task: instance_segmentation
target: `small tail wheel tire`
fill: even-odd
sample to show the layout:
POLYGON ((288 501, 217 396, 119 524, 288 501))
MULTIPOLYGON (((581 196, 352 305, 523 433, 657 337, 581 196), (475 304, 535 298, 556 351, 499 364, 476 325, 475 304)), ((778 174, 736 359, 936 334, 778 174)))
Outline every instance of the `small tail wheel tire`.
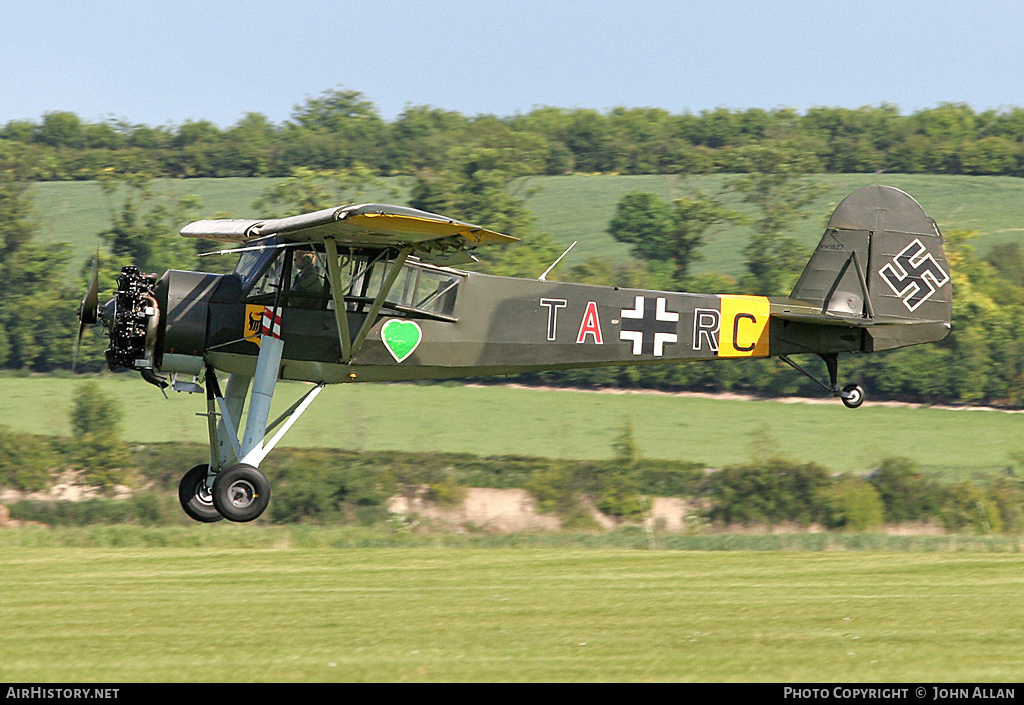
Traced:
POLYGON ((844 387, 841 397, 843 404, 849 408, 857 408, 862 405, 865 400, 865 392, 862 386, 856 384, 852 384, 844 387))
POLYGON ((258 518, 265 510, 269 504, 271 493, 270 483, 262 472, 253 466, 245 464, 238 464, 220 472, 213 483, 212 492, 212 501, 218 512, 228 519, 235 522, 247 522, 258 518))
POLYGON ((184 512, 191 518, 199 522, 210 523, 221 521, 225 517, 217 510, 213 503, 211 491, 206 488, 206 481, 209 467, 206 463, 194 467, 187 472, 180 481, 178 491, 179 501, 184 512))

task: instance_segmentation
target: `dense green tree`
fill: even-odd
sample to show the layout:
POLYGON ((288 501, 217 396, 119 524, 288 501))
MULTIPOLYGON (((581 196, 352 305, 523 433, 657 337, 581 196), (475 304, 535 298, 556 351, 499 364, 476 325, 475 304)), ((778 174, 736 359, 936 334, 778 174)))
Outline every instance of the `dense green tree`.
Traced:
POLYGON ((0 247, 5 255, 15 252, 34 237, 37 227, 28 190, 30 186, 28 182, 18 178, 18 174, 12 169, 0 170, 0 247))
POLYGON ((970 106, 964 103, 952 103, 946 102, 935 107, 917 111, 910 117, 910 122, 916 131, 929 137, 954 142, 971 139, 975 137, 979 124, 979 119, 970 106))
MULTIPOLYGON (((744 171, 745 148, 786 142, 818 157, 822 169, 833 172, 887 171, 1018 175, 1023 174, 1024 110, 1015 107, 977 112, 965 104, 945 103, 904 116, 891 104, 858 108, 814 107, 801 114, 791 109, 712 110, 674 115, 662 109, 617 107, 609 111, 544 107, 509 117, 480 116, 473 118, 427 106, 411 106, 390 124, 381 119, 375 106, 360 93, 339 88, 311 97, 295 107, 291 120, 277 127, 258 114, 246 115, 235 127, 223 130, 206 121, 189 121, 177 127, 152 127, 119 121, 89 123, 67 111, 47 112, 40 121, 14 120, 0 129, 0 142, 32 150, 34 179, 87 179, 105 168, 140 170, 140 163, 164 176, 210 176, 287 175, 292 168, 335 169, 362 163, 383 175, 443 169, 450 147, 474 142, 473 127, 486 122, 501 123, 513 133, 538 140, 544 146, 541 164, 530 173, 613 172, 629 174, 729 172, 744 171)), ((520 159, 529 159, 533 148, 524 142, 520 159)))
POLYGON ((572 111, 543 105, 524 115, 515 115, 504 122, 518 132, 534 134, 543 138, 549 149, 546 164, 545 173, 554 175, 570 173, 576 170, 576 156, 567 144, 569 129, 573 122, 572 111))
POLYGON ((293 110, 292 119, 281 133, 281 148, 290 166, 305 166, 318 169, 335 169, 351 167, 360 162, 379 168, 386 125, 373 104, 357 91, 335 89, 326 91, 319 96, 307 99, 293 110))
POLYGON ((877 489, 885 508, 885 517, 887 522, 900 522, 922 520, 933 514, 938 506, 938 489, 934 482, 924 476, 916 461, 903 457, 889 457, 882 460, 878 469, 868 476, 868 481, 877 489))
POLYGON ((43 491, 50 483, 52 469, 58 462, 57 455, 49 443, 41 437, 29 434, 17 433, 5 426, 0 425, 0 487, 32 491, 43 491))
POLYGON ((73 295, 68 291, 63 275, 70 257, 70 246, 64 243, 41 245, 33 241, 37 228, 26 186, 11 170, 0 172, 0 364, 10 367, 48 370, 70 360, 72 345, 74 310, 73 295))
POLYGON ((116 400, 103 392, 94 380, 79 384, 75 391, 71 415, 72 435, 72 456, 76 464, 85 471, 86 480, 96 485, 110 488, 126 479, 127 450, 120 437, 123 413, 116 400))
POLYGON ((43 144, 58 147, 80 147, 83 139, 83 126, 79 117, 72 112, 58 111, 45 114, 41 125, 35 135, 35 140, 43 144))
POLYGON ((1024 152, 1021 145, 1000 136, 988 136, 975 141, 965 141, 961 147, 960 166, 963 173, 980 175, 989 174, 1004 174, 1017 172, 1024 152))
POLYGON ((443 166, 444 155, 464 137, 470 123, 469 119, 457 112, 444 110, 428 106, 409 106, 388 126, 387 137, 388 162, 386 169, 391 173, 414 174, 420 170, 437 169, 443 166))
POLYGON ((939 494, 938 518, 947 530, 958 531, 970 527, 977 533, 990 534, 1002 531, 1003 527, 998 504, 990 499, 984 488, 968 481, 963 481, 942 488, 939 494))
POLYGON ((760 462, 726 468, 709 476, 708 496, 711 504, 707 517, 713 521, 727 523, 764 523, 771 524, 788 521, 804 524, 821 521, 826 514, 820 493, 831 483, 827 469, 812 463, 803 464, 776 456, 760 462))
POLYGON ((450 148, 443 169, 420 171, 411 190, 410 205, 431 212, 442 213, 516 237, 521 237, 528 233, 532 220, 523 198, 513 195, 510 188, 514 178, 543 168, 544 156, 542 143, 516 135, 508 127, 493 121, 486 121, 473 125, 474 142, 450 148), (520 159, 525 148, 528 159, 520 159))
POLYGON ((143 271, 160 273, 168 269, 194 269, 197 241, 180 237, 178 233, 181 227, 191 221, 200 205, 198 197, 191 195, 158 197, 153 191, 151 178, 142 174, 123 175, 107 173, 99 181, 106 199, 111 222, 108 230, 101 234, 115 256, 126 259, 143 271), (116 202, 117 198, 123 199, 119 207, 116 202))
POLYGON ((635 192, 623 197, 617 205, 616 212, 609 224, 608 231, 616 240, 630 244, 634 256, 654 262, 668 263, 672 268, 672 279, 680 286, 685 279, 692 263, 699 260, 701 256, 698 250, 708 232, 716 226, 739 219, 739 215, 716 200, 700 195, 690 198, 675 199, 671 204, 651 193, 635 192))
POLYGON ((1004 475, 992 479, 987 486, 987 500, 997 508, 1003 532, 1012 533, 1019 533, 1024 531, 1024 488, 1020 479, 1012 475, 1004 475))
POLYGON ((843 476, 820 490, 819 495, 824 507, 824 524, 830 528, 840 528, 850 531, 866 531, 880 528, 884 519, 884 505, 879 493, 872 484, 859 477, 843 476))
POLYGON ((807 177, 808 172, 815 170, 817 166, 814 156, 781 144, 773 145, 755 145, 742 149, 740 156, 745 174, 732 180, 730 188, 741 195, 743 201, 758 209, 751 224, 754 233, 749 243, 744 249, 745 264, 750 274, 748 292, 764 295, 788 294, 806 261, 808 255, 795 239, 787 234, 793 225, 805 215, 809 206, 827 192, 827 188, 807 177))
POLYGON ((276 141, 278 137, 278 130, 264 114, 249 112, 226 132, 223 148, 220 157, 219 175, 260 176, 270 175, 271 171, 280 172, 276 165, 276 141))
POLYGON ((328 170, 316 170, 305 168, 294 168, 290 176, 276 183, 268 189, 253 203, 253 207, 264 217, 278 218, 301 214, 341 205, 362 202, 370 191, 382 192, 395 195, 394 191, 381 179, 365 166, 358 164, 348 169, 328 170))

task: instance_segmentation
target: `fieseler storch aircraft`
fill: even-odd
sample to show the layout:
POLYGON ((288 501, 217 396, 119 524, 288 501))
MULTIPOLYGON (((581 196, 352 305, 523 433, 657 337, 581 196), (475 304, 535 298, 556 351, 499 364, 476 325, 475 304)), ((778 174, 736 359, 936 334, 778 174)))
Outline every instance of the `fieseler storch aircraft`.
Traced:
POLYGON ((197 221, 182 228, 181 235, 231 242, 240 259, 230 275, 170 270, 159 277, 124 266, 113 298, 100 308, 96 267, 80 312, 79 341, 85 325, 101 322, 109 335, 108 367, 135 370, 158 387, 206 394, 210 460, 189 470, 180 482, 179 497, 184 511, 196 521, 250 521, 260 516, 270 501, 271 485, 258 467, 326 384, 448 378, 573 368, 777 356, 812 379, 852 409, 864 402, 864 390, 858 385, 839 386, 837 360, 840 353, 868 353, 941 340, 949 333, 953 289, 938 227, 911 196, 895 188, 871 185, 848 196, 834 211, 823 236, 789 297, 738 296, 654 291, 493 276, 456 269, 476 247, 509 243, 516 239, 472 224, 405 207, 377 204, 349 205, 282 219, 197 221), (279 417, 270 422, 271 402, 279 379, 308 381, 314 385, 279 417), (821 356, 830 379, 822 382, 790 357, 802 354, 821 356))

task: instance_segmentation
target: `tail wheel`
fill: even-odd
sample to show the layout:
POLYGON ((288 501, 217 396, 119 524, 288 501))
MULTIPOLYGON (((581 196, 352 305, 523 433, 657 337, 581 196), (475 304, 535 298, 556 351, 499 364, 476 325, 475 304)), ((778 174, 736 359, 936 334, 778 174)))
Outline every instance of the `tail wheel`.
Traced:
POLYGON ((270 484, 265 475, 255 467, 244 464, 239 464, 220 472, 215 479, 212 490, 212 502, 217 511, 227 519, 237 522, 247 522, 258 518, 268 506, 271 494, 270 484))
POLYGON ((185 474, 179 484, 178 492, 180 504, 185 513, 194 520, 206 523, 212 523, 225 518, 216 508, 213 503, 212 494, 205 486, 208 470, 208 464, 202 464, 194 467, 185 474))
POLYGON ((843 403, 849 408, 856 408, 862 405, 865 399, 865 391, 861 385, 852 384, 845 387, 842 391, 841 398, 843 403))

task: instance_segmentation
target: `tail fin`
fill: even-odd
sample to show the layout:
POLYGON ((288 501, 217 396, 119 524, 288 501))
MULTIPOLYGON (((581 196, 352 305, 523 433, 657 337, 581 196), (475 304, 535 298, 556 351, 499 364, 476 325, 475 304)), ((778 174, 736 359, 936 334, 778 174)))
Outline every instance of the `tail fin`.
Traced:
POLYGON ((939 340, 948 334, 952 308, 952 286, 938 226, 913 198, 901 190, 885 186, 869 186, 856 191, 841 202, 834 212, 819 244, 803 272, 790 297, 818 308, 822 317, 866 328, 864 351, 868 352, 939 340))

